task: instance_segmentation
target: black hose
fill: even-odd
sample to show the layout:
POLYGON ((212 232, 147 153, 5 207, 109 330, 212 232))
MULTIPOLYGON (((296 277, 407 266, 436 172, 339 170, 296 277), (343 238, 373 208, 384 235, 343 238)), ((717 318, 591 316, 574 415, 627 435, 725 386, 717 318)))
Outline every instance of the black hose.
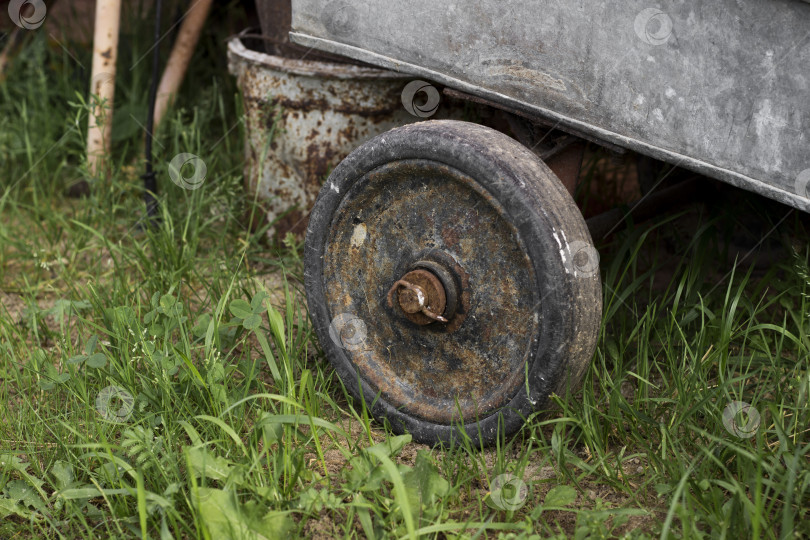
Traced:
POLYGON ((154 122, 154 115, 159 73, 159 47, 161 24, 161 14, 162 0, 156 0, 155 6, 156 10, 154 32, 154 45, 152 57, 152 69, 148 108, 148 115, 146 125, 147 135, 145 145, 145 172, 141 177, 144 181, 144 197, 147 215, 150 221, 154 222, 158 216, 156 195, 157 191, 156 174, 153 169, 152 156, 152 149, 154 122))

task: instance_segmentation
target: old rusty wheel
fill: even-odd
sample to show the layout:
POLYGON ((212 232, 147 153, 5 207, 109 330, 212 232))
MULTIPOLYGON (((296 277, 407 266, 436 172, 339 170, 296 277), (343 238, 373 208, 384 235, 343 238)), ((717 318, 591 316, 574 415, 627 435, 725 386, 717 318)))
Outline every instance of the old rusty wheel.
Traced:
POLYGON ((518 429, 528 415, 547 406, 551 392, 565 393, 566 384, 576 384, 589 363, 594 349, 601 317, 601 293, 597 256, 581 214, 560 181, 533 153, 504 134, 478 125, 455 121, 429 121, 394 129, 360 146, 335 169, 322 189, 312 212, 306 240, 306 286, 311 317, 321 344, 344 384, 356 398, 363 397, 377 418, 387 418, 394 430, 410 432, 418 442, 448 441, 462 428, 475 442, 492 443, 500 429, 508 435, 518 429))

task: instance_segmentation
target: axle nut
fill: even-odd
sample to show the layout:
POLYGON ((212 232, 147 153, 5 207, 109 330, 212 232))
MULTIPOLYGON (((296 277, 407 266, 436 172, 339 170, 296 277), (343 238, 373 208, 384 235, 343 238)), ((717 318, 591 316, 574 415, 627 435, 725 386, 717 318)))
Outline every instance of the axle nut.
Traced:
POLYGON ((444 288, 440 280, 430 271, 423 269, 416 269, 407 273, 400 279, 395 282, 388 294, 388 302, 391 307, 398 305, 407 319, 419 325, 425 325, 438 321, 447 323, 447 319, 442 316, 446 306, 446 297, 444 288))

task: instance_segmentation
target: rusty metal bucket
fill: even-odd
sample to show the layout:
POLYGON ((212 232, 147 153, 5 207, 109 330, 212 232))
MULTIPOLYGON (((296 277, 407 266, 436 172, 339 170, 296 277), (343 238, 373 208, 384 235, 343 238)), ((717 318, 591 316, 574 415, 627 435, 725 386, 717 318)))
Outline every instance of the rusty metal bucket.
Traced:
POLYGON ((246 138, 245 153, 245 175, 247 191, 255 195, 271 226, 269 235, 283 235, 290 231, 300 234, 305 230, 309 211, 323 183, 333 167, 361 143, 392 128, 421 119, 408 113, 403 106, 401 94, 410 76, 388 71, 346 63, 335 63, 279 57, 247 48, 242 39, 234 38, 228 44, 229 71, 236 76, 244 101, 246 138))

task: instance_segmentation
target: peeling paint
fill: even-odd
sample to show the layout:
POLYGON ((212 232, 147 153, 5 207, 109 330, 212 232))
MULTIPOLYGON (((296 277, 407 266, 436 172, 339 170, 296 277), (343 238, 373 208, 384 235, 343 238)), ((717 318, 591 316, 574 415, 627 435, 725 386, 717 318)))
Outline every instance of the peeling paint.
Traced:
POLYGON ((366 239, 367 233, 366 225, 362 223, 355 225, 354 231, 351 238, 351 246, 357 248, 362 247, 366 239))

